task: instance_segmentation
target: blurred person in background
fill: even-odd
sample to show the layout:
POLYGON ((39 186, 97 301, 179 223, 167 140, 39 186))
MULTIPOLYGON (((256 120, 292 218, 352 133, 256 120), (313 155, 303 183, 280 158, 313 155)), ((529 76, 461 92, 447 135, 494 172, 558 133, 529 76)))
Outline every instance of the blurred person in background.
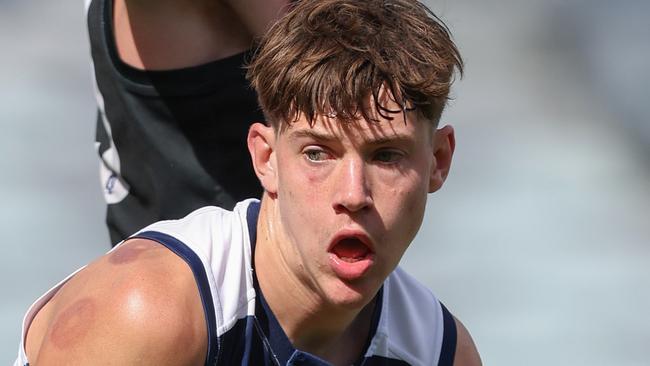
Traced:
POLYGON ((100 159, 100 178, 107 207, 106 221, 113 246, 139 229, 158 220, 179 218, 199 207, 213 204, 230 210, 241 199, 260 196, 262 190, 252 170, 245 143, 248 128, 254 121, 264 121, 255 94, 245 79, 244 63, 249 58, 256 39, 289 8, 291 0, 200 0, 196 1, 112 0, 87 0, 87 18, 96 86, 98 109, 96 132, 96 146, 100 159))
POLYGON ((17 365, 91 364, 220 365, 403 365, 480 366, 481 360, 468 332, 427 288, 397 266, 422 224, 428 194, 440 190, 448 175, 456 142, 452 126, 438 126, 456 72, 462 72, 462 59, 445 25, 417 0, 301 0, 289 14, 271 28, 249 68, 248 77, 257 92, 267 124, 255 123, 248 130, 247 145, 256 175, 264 189, 262 200, 250 199, 238 203, 232 212, 212 206, 202 208, 181 219, 153 223, 53 288, 34 304, 26 316, 17 365))

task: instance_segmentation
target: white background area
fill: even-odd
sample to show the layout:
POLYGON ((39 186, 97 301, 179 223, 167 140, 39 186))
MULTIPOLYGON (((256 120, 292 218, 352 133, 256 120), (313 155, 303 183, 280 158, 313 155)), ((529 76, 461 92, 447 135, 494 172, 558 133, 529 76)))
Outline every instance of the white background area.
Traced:
MULTIPOLYGON (((442 121, 456 127, 457 148, 452 171, 444 189, 430 197, 423 228, 402 262, 407 270, 427 284, 472 333, 486 366, 555 365, 650 365, 650 103, 650 30, 647 24, 650 8, 648 1, 468 0, 426 2, 448 23, 466 61, 467 73, 452 92, 454 98, 442 121)), ((10 364, 16 356, 22 317, 30 303, 67 274, 109 249, 94 146, 95 110, 83 5, 81 1, 48 2, 1 0, 0 5, 0 243, 0 364, 10 364)))

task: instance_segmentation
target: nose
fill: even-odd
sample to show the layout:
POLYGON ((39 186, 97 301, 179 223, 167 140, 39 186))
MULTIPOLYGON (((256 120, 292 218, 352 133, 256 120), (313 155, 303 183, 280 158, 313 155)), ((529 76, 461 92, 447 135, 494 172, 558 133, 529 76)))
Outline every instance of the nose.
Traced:
POLYGON ((373 206, 373 201, 366 170, 364 162, 359 158, 344 159, 342 163, 338 181, 336 183, 334 201, 334 208, 336 212, 346 212, 353 213, 367 208, 373 206))

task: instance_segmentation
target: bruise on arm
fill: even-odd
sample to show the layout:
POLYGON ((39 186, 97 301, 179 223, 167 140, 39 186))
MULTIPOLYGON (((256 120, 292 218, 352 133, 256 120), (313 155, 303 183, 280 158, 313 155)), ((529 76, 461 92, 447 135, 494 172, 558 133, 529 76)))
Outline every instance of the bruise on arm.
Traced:
POLYGON ((180 258, 160 244, 142 239, 136 239, 124 243, 113 251, 94 262, 71 278, 45 306, 49 308, 40 319, 34 318, 41 324, 29 326, 35 330, 43 329, 43 338, 33 337, 35 347, 33 352, 28 354, 31 364, 44 365, 75 364, 105 364, 136 365, 145 360, 147 364, 166 365, 196 364, 204 361, 207 349, 207 331, 203 309, 194 277, 188 265, 180 258))
POLYGON ((127 264, 131 263, 135 261, 146 251, 152 248, 152 244, 144 241, 133 240, 123 244, 111 253, 108 258, 109 263, 116 265, 120 265, 127 264))
POLYGON ((64 350, 68 349, 83 340, 96 320, 96 310, 95 301, 89 297, 84 297, 68 305, 54 317, 49 334, 49 339, 53 346, 59 349, 64 350))

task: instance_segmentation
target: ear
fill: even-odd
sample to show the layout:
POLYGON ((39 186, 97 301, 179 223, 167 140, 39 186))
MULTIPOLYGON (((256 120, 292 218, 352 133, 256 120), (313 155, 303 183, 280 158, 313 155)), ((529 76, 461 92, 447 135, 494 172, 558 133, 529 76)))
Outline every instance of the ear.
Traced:
POLYGON ((434 131, 433 151, 434 157, 432 165, 429 187, 429 193, 432 193, 440 189, 445 181, 449 172, 455 147, 455 137, 453 127, 448 125, 434 131))
POLYGON ((247 138, 247 143, 254 170, 264 189, 269 193, 273 195, 277 193, 277 174, 274 151, 275 137, 275 131, 272 126, 267 126, 261 123, 255 123, 250 126, 247 138))

